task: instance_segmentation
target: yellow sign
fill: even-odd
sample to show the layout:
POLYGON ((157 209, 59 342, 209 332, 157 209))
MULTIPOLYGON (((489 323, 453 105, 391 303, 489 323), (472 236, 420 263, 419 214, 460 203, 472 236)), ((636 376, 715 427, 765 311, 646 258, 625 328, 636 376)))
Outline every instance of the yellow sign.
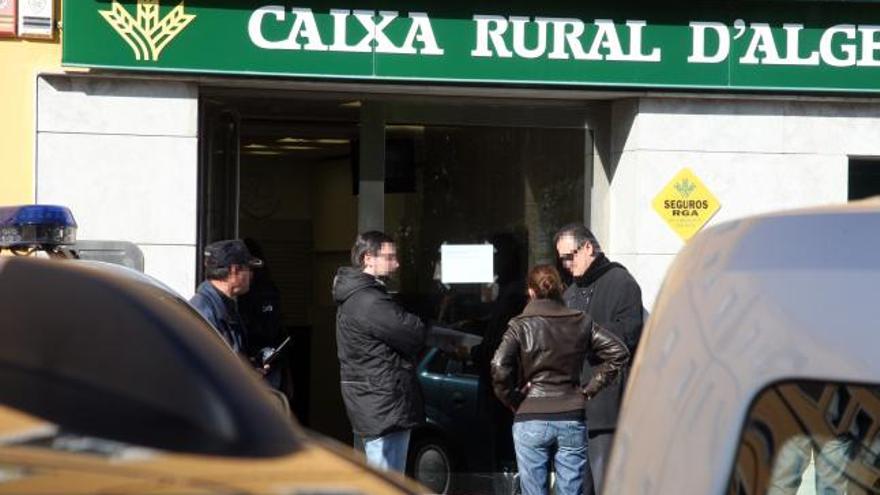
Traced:
POLYGON ((699 231, 720 208, 720 204, 716 197, 711 193, 697 176, 689 168, 684 168, 677 174, 653 200, 653 207, 666 222, 682 239, 686 241, 699 231))
POLYGON ((156 61, 167 44, 181 32, 196 16, 185 13, 183 0, 163 18, 159 19, 159 0, 137 0, 137 12, 135 18, 116 0, 112 1, 111 10, 98 12, 128 44, 134 52, 136 60, 156 61))

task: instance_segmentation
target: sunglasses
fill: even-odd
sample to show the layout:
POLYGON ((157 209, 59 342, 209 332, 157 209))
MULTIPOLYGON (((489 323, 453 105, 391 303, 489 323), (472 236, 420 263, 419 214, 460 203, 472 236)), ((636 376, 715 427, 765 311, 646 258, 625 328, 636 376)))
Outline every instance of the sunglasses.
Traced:
POLYGON ((574 258, 581 249, 587 244, 583 243, 576 248, 572 251, 559 255, 559 259, 563 262, 572 262, 574 258))

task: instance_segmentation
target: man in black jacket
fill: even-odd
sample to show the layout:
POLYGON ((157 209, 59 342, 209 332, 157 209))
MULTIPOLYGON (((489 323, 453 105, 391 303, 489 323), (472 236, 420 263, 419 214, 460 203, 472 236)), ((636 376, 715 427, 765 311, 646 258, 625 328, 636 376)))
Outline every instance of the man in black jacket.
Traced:
MULTIPOLYGON (((280 345, 290 335, 283 323, 281 308, 281 292, 273 280, 260 244, 252 238, 242 239, 250 253, 263 261, 263 267, 254 271, 249 290, 238 298, 238 308, 246 331, 247 353, 256 362, 260 362, 280 345)), ((289 376, 289 349, 293 346, 287 345, 272 363, 270 369, 266 370, 265 380, 269 385, 285 394, 289 400, 293 398, 289 376)))
POLYGON ((359 235, 352 249, 352 267, 340 267, 333 281, 333 295, 337 305, 336 333, 342 396, 355 435, 363 439, 368 464, 381 469, 404 471, 410 431, 424 422, 424 408, 416 371, 418 355, 425 344, 426 327, 418 317, 406 311, 391 298, 382 279, 392 274, 399 267, 394 241, 384 233, 371 231, 359 235))
MULTIPOLYGON (((567 306, 590 314, 595 322, 618 336, 626 344, 631 356, 635 354, 643 324, 643 313, 640 287, 630 273, 620 264, 607 259, 593 233, 582 224, 569 224, 559 230, 554 238, 556 249, 563 266, 573 277, 573 281, 563 295, 567 306)), ((616 384, 612 384, 587 403, 586 412, 589 429, 589 464, 585 478, 585 494, 598 493, 603 479, 604 469, 609 455, 628 372, 628 365, 616 384)), ((592 356, 588 361, 591 366, 598 364, 592 356)), ((589 379, 591 372, 585 369, 585 379, 589 379)))

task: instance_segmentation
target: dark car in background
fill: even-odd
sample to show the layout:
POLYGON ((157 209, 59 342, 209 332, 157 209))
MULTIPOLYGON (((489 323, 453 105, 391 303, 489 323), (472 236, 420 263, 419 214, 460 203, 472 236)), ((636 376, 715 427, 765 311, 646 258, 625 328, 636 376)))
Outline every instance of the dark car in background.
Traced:
POLYGON ((425 426, 413 432, 409 450, 408 474, 435 493, 487 493, 508 494, 517 492, 518 484, 510 431, 509 418, 498 417, 496 400, 492 394, 487 373, 483 372, 475 359, 432 348, 424 356, 417 370, 424 396, 426 417, 425 426))

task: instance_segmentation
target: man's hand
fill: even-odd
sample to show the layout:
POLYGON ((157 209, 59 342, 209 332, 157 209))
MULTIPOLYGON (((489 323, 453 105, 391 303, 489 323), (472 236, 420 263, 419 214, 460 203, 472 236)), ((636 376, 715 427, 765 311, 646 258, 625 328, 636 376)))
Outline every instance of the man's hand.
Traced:
POLYGON ((261 358, 253 357, 248 359, 249 364, 262 376, 266 376, 271 370, 271 364, 261 364, 261 358))
POLYGON ((530 389, 532 386, 531 382, 528 382, 525 384, 516 391, 517 397, 516 403, 517 402, 516 406, 510 405, 509 407, 513 413, 516 413, 519 406, 526 398, 530 389))
POLYGON ((582 394, 583 394, 586 401, 590 400, 596 396, 598 391, 594 390, 588 385, 589 386, 584 386, 581 390, 582 394))

